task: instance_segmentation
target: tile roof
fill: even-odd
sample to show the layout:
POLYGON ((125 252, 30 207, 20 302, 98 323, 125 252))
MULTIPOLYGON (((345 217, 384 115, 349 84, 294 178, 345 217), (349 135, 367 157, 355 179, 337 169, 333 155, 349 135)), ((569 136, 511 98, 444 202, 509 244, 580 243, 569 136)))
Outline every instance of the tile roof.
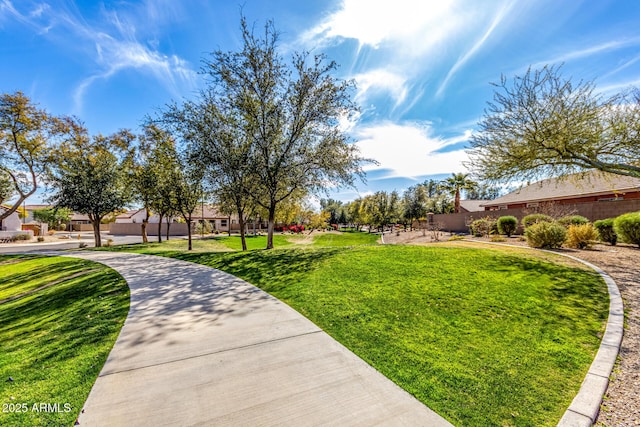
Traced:
POLYGON ((54 206, 50 204, 28 204, 24 206, 26 210, 34 210, 48 208, 53 208, 54 206))
POLYGON ((483 205, 491 201, 488 200, 460 200, 460 207, 468 212, 474 212, 483 211, 483 205))
POLYGON ((225 219, 229 217, 229 215, 222 213, 214 206, 206 204, 203 206, 199 204, 194 210, 192 214, 192 217, 194 220, 199 218, 212 219, 214 218, 219 219, 225 219))
POLYGON ((139 212, 143 210, 142 208, 140 209, 136 209, 125 212, 116 216, 117 219, 123 219, 130 218, 139 212))
POLYGON ((623 194, 632 191, 640 191, 640 178, 629 177, 596 171, 590 171, 585 173, 573 174, 563 178, 550 178, 523 187, 506 195, 484 203, 483 206, 495 206, 529 202, 537 202, 559 200, 579 197, 594 196, 615 193, 623 194))
POLYGON ((70 220, 73 221, 88 221, 90 220, 88 216, 88 215, 78 213, 74 212, 75 213, 72 213, 70 220))

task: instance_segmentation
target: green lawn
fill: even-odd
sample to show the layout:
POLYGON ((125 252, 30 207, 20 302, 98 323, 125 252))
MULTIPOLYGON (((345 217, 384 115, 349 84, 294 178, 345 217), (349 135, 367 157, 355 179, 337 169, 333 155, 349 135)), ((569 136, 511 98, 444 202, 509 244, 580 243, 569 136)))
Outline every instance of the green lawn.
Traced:
POLYGON ((380 237, 380 235, 353 231, 354 232, 343 232, 338 234, 334 233, 314 233, 315 238, 314 239, 313 245, 317 247, 328 246, 343 246, 366 245, 376 244, 380 237))
MULTIPOLYGON (((379 235, 360 232, 348 232, 342 233, 320 232, 315 231, 310 234, 306 232, 298 234, 284 233, 275 233, 273 237, 275 248, 300 247, 333 247, 376 244, 379 239, 379 235)), ((169 256, 177 255, 185 251, 187 247, 186 239, 172 239, 159 244, 152 241, 146 244, 135 244, 101 248, 97 250, 126 251, 141 253, 148 253, 169 256)), ((193 239, 193 252, 206 252, 241 251, 241 238, 237 235, 229 236, 225 234, 221 234, 193 239)), ((256 236, 248 233, 246 240, 248 250, 260 250, 266 247, 267 238, 265 234, 256 236)))
POLYGON ((564 265, 528 253, 504 248, 488 249, 449 245, 428 246, 391 246, 334 247, 222 253, 172 253, 175 257, 212 266, 242 277, 292 306, 388 377, 456 425, 465 426, 505 425, 524 426, 555 425, 574 397, 598 348, 608 310, 608 297, 604 283, 596 274, 581 267, 564 265))
MULTIPOLYGON (((241 240, 239 236, 235 235, 230 236, 221 234, 221 235, 209 238, 225 246, 226 248, 234 250, 242 250, 241 240)), ((304 237, 300 235, 275 233, 273 237, 274 246, 279 248, 294 245, 297 240, 302 240, 304 237)), ((246 236, 246 242, 248 250, 264 249, 266 246, 267 239, 266 235, 261 235, 255 236, 250 234, 246 236)))
POLYGON ((23 426, 45 425, 50 426, 72 426, 115 341, 128 312, 129 304, 129 291, 124 280, 114 271, 102 265, 82 260, 60 257, 35 258, 30 256, 20 257, 0 256, 0 278, 2 299, 26 292, 33 292, 18 299, 0 304, 0 402, 6 411, 0 414, 0 425, 23 426), (58 412, 37 412, 32 406, 42 404, 57 405, 58 412), (15 413, 17 405, 28 412, 15 413), (74 274, 75 278, 64 280, 63 277, 74 274), (53 285, 40 290, 33 290, 52 283, 53 285))

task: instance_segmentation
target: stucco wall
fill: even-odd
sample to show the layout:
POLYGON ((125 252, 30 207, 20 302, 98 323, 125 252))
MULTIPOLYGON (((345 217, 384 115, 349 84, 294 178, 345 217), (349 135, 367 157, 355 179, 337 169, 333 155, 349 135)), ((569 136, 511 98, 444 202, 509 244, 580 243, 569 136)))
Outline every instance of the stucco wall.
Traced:
POLYGON ((2 220, 2 231, 21 231, 22 222, 19 217, 17 212, 15 212, 2 220))
MULTIPOLYGON (((640 199, 630 199, 632 200, 606 201, 556 205, 557 209, 566 212, 572 212, 572 214, 582 215, 592 221, 602 219, 615 217, 624 213, 631 212, 640 211, 640 199)), ((509 215, 515 216, 519 221, 528 214, 533 213, 534 209, 530 208, 522 209, 512 209, 454 214, 443 214, 433 215, 433 221, 439 224, 444 231, 468 233, 468 224, 473 220, 486 217, 496 218, 509 215)))
MULTIPOLYGON (((109 234, 116 235, 141 235, 141 223, 111 223, 109 226, 109 234)), ((188 235, 187 224, 183 223, 172 223, 170 227, 170 236, 188 235)), ((154 236, 152 235, 158 236, 158 223, 147 223, 147 235, 154 236)), ((162 223, 162 227, 161 231, 163 235, 166 235, 166 223, 162 223)), ((192 226, 192 233, 194 233, 194 226, 192 226)))

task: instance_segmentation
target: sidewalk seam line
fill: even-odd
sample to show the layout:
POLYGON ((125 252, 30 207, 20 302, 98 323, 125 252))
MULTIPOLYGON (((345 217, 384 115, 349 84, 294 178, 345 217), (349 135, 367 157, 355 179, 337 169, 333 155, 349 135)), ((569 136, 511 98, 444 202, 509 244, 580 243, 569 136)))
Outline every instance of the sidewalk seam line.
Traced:
POLYGON ((290 339, 297 338, 318 333, 324 332, 321 329, 304 333, 275 339, 231 348, 185 357, 180 359, 176 359, 142 366, 101 374, 97 377, 105 377, 121 373, 134 371, 136 370, 159 366, 170 364, 196 358, 203 357, 249 348, 280 341, 284 341, 290 339))

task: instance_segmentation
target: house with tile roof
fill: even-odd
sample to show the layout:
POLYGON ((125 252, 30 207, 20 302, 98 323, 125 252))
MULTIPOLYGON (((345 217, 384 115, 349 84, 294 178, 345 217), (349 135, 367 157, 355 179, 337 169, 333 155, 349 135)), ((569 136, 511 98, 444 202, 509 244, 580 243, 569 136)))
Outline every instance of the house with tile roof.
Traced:
POLYGON ((455 232, 468 232, 468 225, 475 219, 486 217, 496 218, 506 215, 514 216, 520 220, 526 215, 537 212, 560 216, 572 214, 584 216, 592 221, 608 218, 613 218, 625 213, 640 211, 640 178, 603 173, 597 170, 560 178, 551 178, 524 186, 501 197, 480 204, 482 210, 461 212, 457 214, 434 214, 429 220, 440 225, 443 230, 455 232))
POLYGON ((484 211, 511 209, 535 208, 544 203, 570 204, 616 202, 626 200, 640 200, 640 178, 617 175, 595 171, 575 174, 560 178, 550 178, 525 186, 499 198, 483 203, 484 211))
MULTIPOLYGON (((116 216, 115 223, 142 223, 146 218, 146 213, 145 209, 139 208, 141 209, 136 209, 127 211, 116 216)), ((157 220, 154 222, 158 222, 157 220)))

